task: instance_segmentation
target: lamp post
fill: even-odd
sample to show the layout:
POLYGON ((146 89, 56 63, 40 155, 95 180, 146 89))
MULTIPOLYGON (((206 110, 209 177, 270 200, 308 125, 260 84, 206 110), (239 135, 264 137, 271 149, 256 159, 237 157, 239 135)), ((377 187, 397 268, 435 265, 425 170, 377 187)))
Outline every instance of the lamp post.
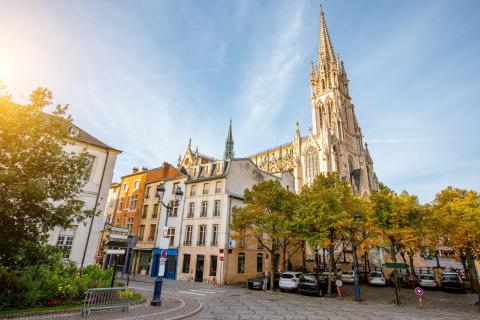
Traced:
POLYGON ((356 243, 355 234, 357 233, 358 225, 362 217, 361 213, 357 212, 354 217, 355 221, 355 224, 354 235, 352 243, 354 267, 354 300, 356 301, 360 301, 360 295, 359 278, 358 265, 356 251, 356 243))
MULTIPOLYGON (((161 236, 159 246, 162 253, 159 259, 159 267, 157 277, 155 281, 154 291, 153 296, 151 303, 152 306, 161 306, 161 293, 163 282, 163 278, 165 270, 165 263, 167 255, 166 253, 168 248, 168 238, 163 233, 167 230, 168 212, 166 215, 164 229, 161 236)), ((183 192, 179 186, 177 188, 174 193, 175 195, 175 204, 172 206, 166 205, 162 200, 165 193, 165 188, 162 182, 158 186, 156 190, 159 199, 159 203, 168 210, 172 210, 176 207, 183 196, 183 192)))

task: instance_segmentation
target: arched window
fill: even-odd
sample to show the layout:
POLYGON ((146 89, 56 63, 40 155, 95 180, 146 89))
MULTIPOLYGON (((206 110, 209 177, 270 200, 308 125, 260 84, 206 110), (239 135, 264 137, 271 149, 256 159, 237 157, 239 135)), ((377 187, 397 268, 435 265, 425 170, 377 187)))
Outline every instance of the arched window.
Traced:
POLYGON ((314 179, 320 172, 320 165, 318 151, 316 150, 312 147, 311 147, 307 149, 305 157, 306 169, 306 180, 307 184, 308 184, 312 183, 314 179))

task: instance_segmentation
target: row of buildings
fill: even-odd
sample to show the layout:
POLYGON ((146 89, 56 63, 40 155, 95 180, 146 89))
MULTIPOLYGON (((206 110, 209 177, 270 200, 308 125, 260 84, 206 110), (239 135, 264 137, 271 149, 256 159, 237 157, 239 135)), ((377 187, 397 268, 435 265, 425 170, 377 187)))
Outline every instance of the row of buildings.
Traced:
MULTIPOLYGON (((311 62, 310 77, 312 126, 306 135, 302 135, 298 122, 291 141, 258 153, 242 158, 235 158, 231 122, 228 132, 223 159, 219 160, 192 150, 190 141, 175 166, 165 162, 160 167, 152 169, 134 167, 131 173, 123 176, 119 183, 110 184, 113 168, 107 165, 118 152, 105 146, 107 154, 104 166, 93 167, 103 171, 92 178, 92 185, 98 192, 90 194, 96 198, 95 205, 104 209, 102 217, 88 223, 86 227, 80 225, 67 230, 56 230, 51 237, 51 243, 66 247, 71 246, 68 256, 81 266, 102 260, 106 264, 114 262, 127 266, 121 257, 112 258, 122 244, 113 240, 128 237, 132 251, 132 263, 127 265, 133 273, 154 276, 158 273, 160 262, 165 262, 165 277, 175 279, 227 283, 242 281, 266 268, 267 253, 259 244, 237 243, 232 240, 230 226, 232 208, 243 205, 243 191, 259 182, 271 179, 278 180, 284 187, 293 192, 300 192, 303 186, 310 184, 317 175, 328 172, 337 172, 341 178, 349 181, 357 194, 366 197, 379 186, 371 158, 356 117, 349 90, 349 81, 343 61, 335 54, 322 9, 320 16, 320 33, 317 60, 311 62), (83 240, 78 241, 88 249, 81 260, 75 250, 76 240, 81 235, 83 240), (166 261, 162 259, 161 240, 168 238, 166 261), (175 202, 175 192, 179 187, 183 194, 182 201, 175 202), (159 198, 156 191, 160 184, 166 189, 163 198, 159 198), (112 228, 123 231, 126 235, 117 235, 112 228), (162 205, 162 201, 170 206, 168 210, 162 205)), ((289 269, 300 266, 302 259, 298 252, 286 257, 289 269)), ((276 270, 279 266, 279 257, 273 257, 276 270)), ((97 156, 94 163, 100 163, 104 157, 97 156)), ((90 184, 84 191, 89 194, 90 184)))

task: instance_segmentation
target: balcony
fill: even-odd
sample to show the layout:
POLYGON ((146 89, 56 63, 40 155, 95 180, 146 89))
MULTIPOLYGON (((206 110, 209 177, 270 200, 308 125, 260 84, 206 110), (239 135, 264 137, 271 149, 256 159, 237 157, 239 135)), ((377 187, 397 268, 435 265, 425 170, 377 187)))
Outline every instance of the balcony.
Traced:
POLYGON ((205 240, 201 240, 203 241, 200 240, 198 241, 197 242, 197 246, 205 246, 206 242, 205 244, 205 240))
POLYGON ((191 246, 192 245, 192 241, 191 240, 187 240, 183 242, 183 246, 191 246))
POLYGON ((216 241, 212 240, 211 242, 211 246, 216 247, 218 246, 218 241, 214 240, 216 241))

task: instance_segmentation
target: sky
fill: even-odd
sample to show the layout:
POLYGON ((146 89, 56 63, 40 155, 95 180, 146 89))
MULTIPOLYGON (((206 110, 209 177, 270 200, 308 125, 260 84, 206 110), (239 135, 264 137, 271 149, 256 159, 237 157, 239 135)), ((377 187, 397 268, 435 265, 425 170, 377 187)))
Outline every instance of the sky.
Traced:
MULTIPOLYGON (((130 172, 133 166, 157 167, 164 161, 176 164, 179 153, 184 153, 189 137, 201 153, 222 159, 229 122, 232 118, 236 157, 242 157, 292 141, 297 120, 304 135, 311 125, 309 75, 310 60, 315 59, 318 46, 320 1, 316 0, 251 0, 62 1, 36 1, 0 0, 0 77, 18 102, 26 102, 31 91, 40 86, 53 90, 55 103, 67 104, 76 124, 109 145, 123 151, 117 159, 114 180, 130 172)), ((433 200, 435 193, 449 185, 480 190, 480 109, 478 95, 480 91, 480 1, 435 0, 423 1, 367 0, 323 0, 322 3, 334 48, 344 61, 350 81, 350 91, 359 123, 373 159, 376 173, 380 181, 397 191, 405 190, 418 196, 423 203, 433 200)))

